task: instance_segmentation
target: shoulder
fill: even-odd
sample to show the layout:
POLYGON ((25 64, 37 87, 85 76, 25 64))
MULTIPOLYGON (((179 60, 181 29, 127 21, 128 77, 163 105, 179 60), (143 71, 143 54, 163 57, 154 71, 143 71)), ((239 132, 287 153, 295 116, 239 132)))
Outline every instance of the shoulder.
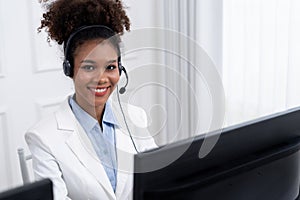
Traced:
POLYGON ((68 100, 66 100, 62 102, 60 106, 55 112, 47 114, 47 115, 42 118, 26 131, 25 136, 26 141, 27 139, 28 138, 33 136, 44 137, 54 137, 60 128, 60 124, 65 123, 66 123, 65 120, 71 120, 69 119, 73 117, 70 114, 71 110, 69 106, 68 105, 68 100))
POLYGON ((118 101, 112 101, 110 100, 109 102, 112 108, 114 114, 117 120, 120 122, 124 120, 124 118, 128 121, 129 121, 134 124, 133 125, 138 127, 141 128, 146 128, 147 126, 147 115, 145 111, 145 110, 140 107, 130 104, 122 102, 119 103, 118 101))
POLYGON ((120 126, 124 129, 126 130, 127 125, 130 132, 129 134, 132 136, 137 145, 139 150, 143 151, 151 149, 158 147, 157 146, 152 135, 151 134, 148 129, 148 124, 147 115, 144 109, 140 107, 130 104, 122 102, 121 105, 117 102, 111 102, 114 108, 114 113, 117 119, 120 126))
POLYGON ((129 104, 127 104, 128 114, 129 117, 132 122, 135 122, 135 125, 141 128, 146 128, 147 126, 147 115, 144 109, 140 107, 129 104))
POLYGON ((46 132, 50 131, 55 128, 56 128, 56 124, 55 115, 56 114, 52 113, 45 116, 37 122, 31 127, 26 131, 26 135, 30 133, 37 132, 46 132))

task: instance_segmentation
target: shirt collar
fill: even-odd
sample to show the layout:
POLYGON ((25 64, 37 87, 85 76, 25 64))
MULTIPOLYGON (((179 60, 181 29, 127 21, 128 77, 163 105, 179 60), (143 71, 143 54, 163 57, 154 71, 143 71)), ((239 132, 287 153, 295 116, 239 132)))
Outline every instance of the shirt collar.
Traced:
POLYGON ((109 101, 107 101, 105 106, 105 110, 103 118, 103 122, 108 123, 115 125, 119 125, 117 123, 117 121, 114 115, 111 104, 109 101))
MULTIPOLYGON (((74 96, 69 98, 69 103, 76 117, 85 130, 88 131, 92 130, 97 124, 98 126, 98 121, 81 108, 74 99, 74 96)), ((107 100, 105 107, 105 109, 103 117, 103 122, 108 124, 117 125, 119 125, 118 124, 112 110, 111 103, 108 101, 107 100)))

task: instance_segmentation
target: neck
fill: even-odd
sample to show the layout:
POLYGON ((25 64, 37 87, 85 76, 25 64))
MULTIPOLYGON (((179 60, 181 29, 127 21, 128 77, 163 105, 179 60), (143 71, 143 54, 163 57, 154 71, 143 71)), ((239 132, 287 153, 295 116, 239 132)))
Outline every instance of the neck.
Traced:
POLYGON ((77 104, 85 111, 95 119, 99 122, 99 124, 101 127, 102 129, 102 122, 105 108, 105 104, 100 106, 84 105, 83 106, 81 102, 80 102, 75 98, 74 98, 77 104))

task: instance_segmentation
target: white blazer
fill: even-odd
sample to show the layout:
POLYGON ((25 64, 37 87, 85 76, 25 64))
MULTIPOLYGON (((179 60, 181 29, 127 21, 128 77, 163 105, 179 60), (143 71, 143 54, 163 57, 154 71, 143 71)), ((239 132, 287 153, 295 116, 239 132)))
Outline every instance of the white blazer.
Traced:
MULTIPOLYGON (((33 165, 34 173, 37 179, 45 178, 49 178, 53 181, 54 187, 54 196, 55 200, 71 199, 76 200, 114 200, 119 199, 121 200, 132 199, 133 179, 133 156, 136 152, 130 138, 118 103, 111 102, 111 104, 119 126, 115 126, 118 168, 116 192, 114 192, 104 169, 94 150, 92 145, 88 137, 74 115, 70 107, 67 99, 63 103, 58 111, 43 119, 25 133, 25 138, 33 157, 33 165)), ((125 117, 131 133, 135 135, 134 140, 139 152, 156 147, 153 139, 146 130, 147 122, 147 118, 143 109, 127 104, 123 106, 125 117)))

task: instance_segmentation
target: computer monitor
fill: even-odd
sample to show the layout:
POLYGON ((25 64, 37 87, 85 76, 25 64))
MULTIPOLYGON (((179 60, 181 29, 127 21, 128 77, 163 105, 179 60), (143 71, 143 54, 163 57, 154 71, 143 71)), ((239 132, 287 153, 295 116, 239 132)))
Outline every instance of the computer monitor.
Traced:
POLYGON ((275 114, 248 122, 223 129, 221 134, 217 142, 211 152, 203 158, 199 159, 199 150, 205 139, 216 138, 221 131, 213 131, 205 136, 201 135, 194 138, 181 141, 146 152, 135 155, 134 160, 134 166, 135 170, 134 179, 134 200, 160 200, 164 199, 173 200, 178 200, 182 199, 186 200, 254 200, 294 200, 299 198, 300 174, 300 156, 299 152, 300 146, 300 108, 295 108, 287 111, 275 114), (184 151, 177 159, 166 166, 153 171, 149 170, 161 165, 172 157, 176 157, 178 153, 184 151))
POLYGON ((53 188, 52 183, 50 179, 45 179, 38 181, 21 186, 4 192, 0 194, 0 200, 53 200, 53 188))

